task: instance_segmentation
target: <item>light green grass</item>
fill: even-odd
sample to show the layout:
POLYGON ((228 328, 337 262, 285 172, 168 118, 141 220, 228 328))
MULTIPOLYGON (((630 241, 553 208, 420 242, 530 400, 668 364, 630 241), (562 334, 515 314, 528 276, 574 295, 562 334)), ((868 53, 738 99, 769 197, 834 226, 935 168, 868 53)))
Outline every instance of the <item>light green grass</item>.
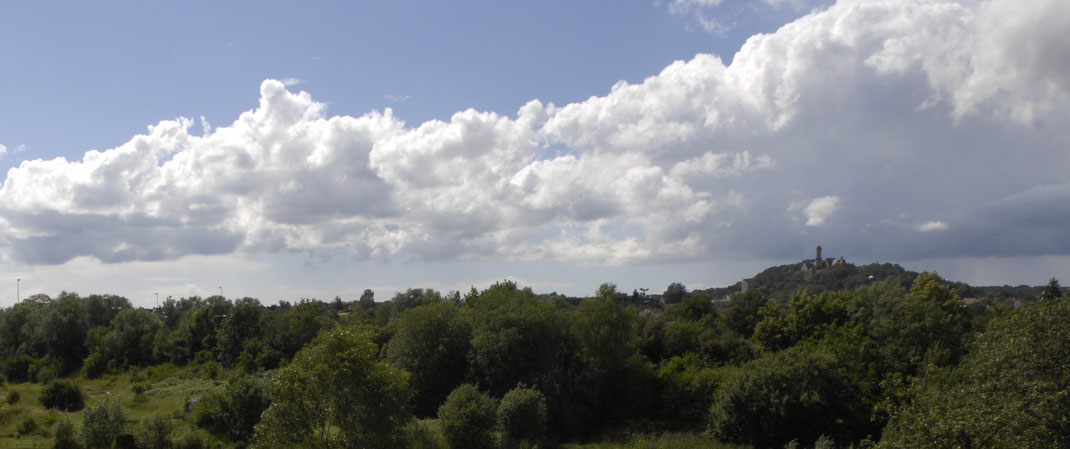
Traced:
MULTIPOLYGON (((137 369, 119 374, 109 374, 96 379, 89 380, 79 377, 70 377, 62 380, 78 385, 83 391, 86 407, 106 398, 116 398, 123 407, 127 417, 127 431, 133 431, 141 420, 154 413, 161 412, 168 414, 173 420, 175 434, 191 429, 190 415, 186 410, 186 401, 192 398, 199 398, 222 388, 225 381, 204 379, 194 370, 166 365, 137 369), (131 388, 135 383, 145 386, 145 391, 138 396, 131 388)), ((52 433, 56 424, 66 416, 78 427, 82 420, 82 410, 69 413, 45 409, 38 400, 43 384, 27 383, 14 384, 6 383, 0 389, 0 448, 48 448, 52 446, 52 433), (28 435, 17 435, 17 428, 27 418, 33 418, 37 424, 37 430, 28 435), (10 390, 18 392, 20 399, 16 404, 10 405, 4 400, 10 390)))

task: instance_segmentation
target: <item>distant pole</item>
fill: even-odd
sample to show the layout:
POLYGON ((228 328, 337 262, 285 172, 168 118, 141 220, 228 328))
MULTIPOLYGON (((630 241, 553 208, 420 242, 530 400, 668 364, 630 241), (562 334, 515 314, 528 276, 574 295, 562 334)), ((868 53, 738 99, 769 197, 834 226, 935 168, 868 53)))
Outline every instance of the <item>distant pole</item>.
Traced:
POLYGON ((17 304, 22 301, 21 300, 20 289, 20 285, 21 279, 19 278, 17 278, 17 299, 16 304, 17 304))
POLYGON ((222 298, 223 296, 223 290, 221 286, 219 287, 220 295, 222 298))
POLYGON ((157 292, 155 292, 156 302, 156 307, 158 310, 159 306, 159 293, 157 292))

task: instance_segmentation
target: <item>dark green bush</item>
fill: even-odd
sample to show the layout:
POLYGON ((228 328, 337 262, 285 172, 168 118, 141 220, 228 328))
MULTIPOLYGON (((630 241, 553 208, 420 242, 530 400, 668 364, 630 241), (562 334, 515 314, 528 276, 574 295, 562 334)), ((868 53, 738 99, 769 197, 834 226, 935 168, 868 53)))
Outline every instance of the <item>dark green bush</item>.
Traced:
POLYGON ((17 433, 20 435, 28 435, 32 433, 36 430, 38 426, 36 422, 33 418, 28 417, 23 420, 17 427, 17 433))
POLYGON ((851 441, 863 436, 856 433, 868 422, 870 413, 862 406, 855 387, 837 370, 836 360, 825 354, 805 352, 794 348, 768 355, 746 364, 726 380, 719 390, 710 412, 710 429, 714 435, 726 442, 748 444, 757 447, 781 447, 794 439, 804 446, 810 446, 823 434, 842 441, 851 441))
POLYGON ((8 382, 15 383, 19 383, 28 381, 32 379, 32 373, 30 368, 35 364, 36 359, 26 354, 19 354, 6 358, 0 365, 0 371, 8 382))
POLYGON ((52 382, 42 390, 39 400, 42 405, 47 408, 53 408, 65 411, 74 411, 81 410, 84 406, 84 399, 81 391, 78 386, 64 382, 52 382))
POLYGON ((452 391, 438 411, 438 417, 445 437, 451 448, 458 449, 481 449, 494 447, 494 439, 492 433, 495 426, 497 408, 494 399, 479 391, 475 386, 468 384, 462 384, 452 391))
POLYGON ((16 404, 20 400, 20 396, 18 392, 13 390, 12 390, 7 393, 6 400, 7 404, 12 405, 16 404))
POLYGON ((533 388, 517 387, 505 394, 500 403, 497 414, 499 425, 502 431, 504 440, 510 446, 523 441, 533 445, 541 441, 547 423, 547 409, 545 395, 533 388))
POLYGON ((263 382, 253 376, 241 375, 230 380, 224 390, 201 399, 195 406, 193 418, 197 426, 202 428, 217 437, 239 442, 251 440, 254 432, 254 427, 259 421, 261 415, 270 404, 264 393, 263 382))

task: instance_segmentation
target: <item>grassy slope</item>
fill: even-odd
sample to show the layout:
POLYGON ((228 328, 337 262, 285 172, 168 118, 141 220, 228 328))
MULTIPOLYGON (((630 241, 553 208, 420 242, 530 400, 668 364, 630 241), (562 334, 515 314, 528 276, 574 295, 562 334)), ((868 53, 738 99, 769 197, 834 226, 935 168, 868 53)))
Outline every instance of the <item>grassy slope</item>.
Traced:
MULTIPOLYGON (((135 430, 140 419, 158 412, 172 415, 176 435, 190 428, 189 414, 184 412, 187 398, 196 398, 221 388, 224 381, 204 379, 189 368, 176 368, 169 365, 162 365, 115 375, 107 375, 91 380, 74 377, 62 380, 77 384, 83 391, 87 406, 105 398, 117 398, 127 414, 127 431, 135 430), (133 384, 141 384, 148 387, 139 398, 132 390, 133 384)), ((38 400, 43 384, 23 383, 19 384, 4 384, 0 390, 0 448, 40 448, 52 446, 52 434, 55 424, 67 416, 78 427, 82 419, 82 411, 67 413, 43 408, 38 400), (37 424, 37 430, 28 435, 17 435, 17 429, 26 418, 32 418, 37 424), (9 405, 5 400, 9 391, 16 391, 21 398, 15 405, 9 405)))

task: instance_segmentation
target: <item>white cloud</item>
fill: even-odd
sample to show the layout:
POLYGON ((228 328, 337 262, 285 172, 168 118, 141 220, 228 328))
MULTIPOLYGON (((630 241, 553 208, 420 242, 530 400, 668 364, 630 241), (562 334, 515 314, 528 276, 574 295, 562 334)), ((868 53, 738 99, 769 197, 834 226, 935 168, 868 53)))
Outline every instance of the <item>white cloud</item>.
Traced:
POLYGON ((825 226, 828 219, 837 211, 840 201, 839 197, 835 196, 824 196, 805 201, 791 203, 788 208, 789 212, 801 211, 806 226, 815 227, 825 226))
POLYGON ((2 159, 10 153, 18 153, 26 150, 25 145, 18 145, 13 148, 9 148, 1 143, 0 145, 0 159, 2 159))
POLYGON ((358 117, 325 115, 325 105, 272 79, 261 84, 259 105, 227 125, 210 128, 202 118, 203 136, 190 135, 191 119, 163 121, 115 149, 87 152, 81 160, 28 160, 11 170, 0 191, 0 246, 9 260, 50 264, 87 256, 110 262, 165 260, 200 254, 309 252, 324 257, 438 260, 562 260, 601 265, 693 261, 724 253, 744 253, 759 258, 793 257, 819 237, 830 250, 851 254, 915 256, 1015 254, 1070 251, 1050 244, 1052 229, 1064 229, 1070 218, 1047 210, 1065 197, 1067 121, 1068 60, 1023 56, 1007 49, 1005 37, 1033 52, 1064 54, 1064 2, 1039 1, 1016 9, 1008 0, 969 5, 922 0, 897 2, 845 1, 797 20, 774 33, 751 37, 727 67, 716 55, 676 62, 638 84, 620 82, 605 96, 562 106, 532 100, 512 116, 471 109, 409 128, 388 109, 358 117), (978 246, 962 238, 981 239, 1015 228, 1015 244, 978 246), (934 240, 947 233, 915 232, 933 223, 956 228, 956 239, 934 240), (947 217, 947 222, 915 223, 932 216, 947 217))
POLYGON ((919 225, 917 229, 921 232, 941 231, 949 229, 949 226, 945 223, 941 221, 928 221, 919 225))

